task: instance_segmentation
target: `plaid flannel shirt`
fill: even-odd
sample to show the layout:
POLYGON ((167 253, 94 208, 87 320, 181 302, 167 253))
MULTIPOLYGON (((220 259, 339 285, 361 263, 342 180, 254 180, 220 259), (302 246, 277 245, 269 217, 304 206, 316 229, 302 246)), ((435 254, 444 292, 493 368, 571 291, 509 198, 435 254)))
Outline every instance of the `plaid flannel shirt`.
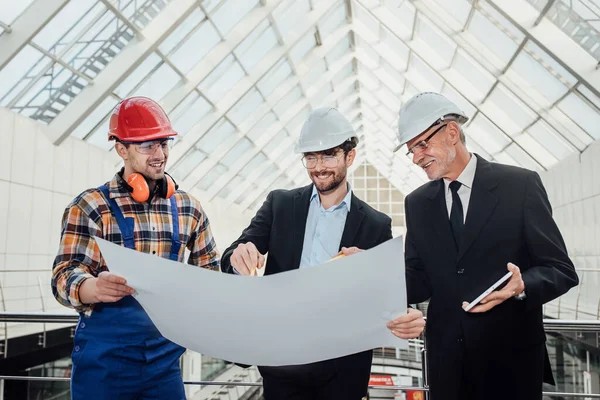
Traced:
MULTIPOLYGON (((63 215, 60 247, 53 266, 52 285, 53 294, 60 303, 88 316, 92 314, 93 306, 81 303, 79 296, 80 285, 88 278, 97 276, 100 272, 108 270, 93 237, 97 236, 123 246, 123 241, 116 219, 112 214, 106 200, 99 189, 89 189, 78 196, 69 204, 63 215)), ((172 231, 172 214, 169 200, 154 195, 150 203, 138 203, 132 199, 121 177, 117 174, 108 184, 110 197, 114 198, 126 218, 131 217, 135 218, 134 239, 136 250, 168 259, 170 255, 172 231)), ((196 198, 182 191, 178 191, 174 194, 178 206, 180 233, 180 240, 190 251, 189 264, 213 270, 219 270, 220 256, 211 232, 208 219, 196 198)), ((183 261, 186 249, 182 246, 179 255, 179 261, 183 261)))

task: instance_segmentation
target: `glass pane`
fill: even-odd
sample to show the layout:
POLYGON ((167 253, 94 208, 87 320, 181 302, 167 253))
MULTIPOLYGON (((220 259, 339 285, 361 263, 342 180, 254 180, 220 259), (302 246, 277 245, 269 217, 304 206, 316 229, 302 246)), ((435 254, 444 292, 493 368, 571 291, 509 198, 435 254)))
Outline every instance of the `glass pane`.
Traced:
POLYGON ((473 39, 484 45, 487 50, 486 55, 490 57, 497 58, 497 62, 495 63, 498 67, 506 65, 518 48, 518 44, 503 30, 493 23, 478 10, 473 15, 472 19, 468 27, 467 32, 471 34, 473 39))
POLYGON ((292 61, 296 64, 298 64, 312 49, 316 47, 316 41, 314 35, 308 34, 301 39, 290 51, 290 57, 292 61))
POLYGON ((284 113, 299 99, 302 95, 301 89, 297 86, 289 92, 273 107, 273 110, 280 119, 284 113))
POLYGON ((273 112, 269 112, 245 135, 250 138, 255 144, 261 136, 277 121, 277 117, 273 112))
POLYGON ((516 142, 532 157, 539 163, 547 169, 548 169, 557 163, 558 161, 555 157, 542 146, 534 138, 527 134, 523 134, 516 138, 516 142))
POLYGON ((174 128, 178 133, 180 137, 185 136, 192 128, 195 125, 207 114, 211 111, 212 107, 197 91, 192 91, 169 115, 174 128))
POLYGON ((251 35, 241 43, 235 51, 236 56, 245 69, 249 71, 271 51, 274 47, 278 45, 278 41, 272 28, 265 22, 259 28, 255 29, 251 35))
POLYGON ((537 116, 535 112, 524 103, 518 99, 502 84, 498 84, 489 97, 482 108, 488 117, 492 118, 505 132, 511 136, 519 135, 526 127, 533 123, 537 116))
POLYGON ((480 113, 472 120, 472 122, 469 126, 469 135, 489 153, 494 155, 502 150, 511 143, 507 136, 502 133, 490 120, 480 113))
POLYGON ((204 175, 196 187, 200 189, 205 191, 212 187, 217 180, 225 173, 227 172, 227 168, 221 164, 217 164, 204 175))
MULTIPOLYGON (((284 140, 289 137, 288 132, 284 129, 274 136, 267 144, 263 149, 263 151, 271 160, 275 160, 277 158, 275 152, 275 151, 284 140)), ((257 182, 261 182, 258 179, 257 182)))
POLYGON ((514 159, 519 165, 525 168, 538 171, 542 169, 538 163, 528 154, 516 144, 512 143, 505 151, 508 155, 514 159))
POLYGON ((241 98, 227 114, 228 117, 235 125, 240 126, 247 117, 254 111, 255 111, 260 104, 264 103, 263 97, 260 94, 256 89, 252 88, 245 96, 241 98))
POLYGON ((222 142, 236 133, 234 126, 226 120, 222 118, 215 126, 200 139, 196 146, 196 147, 204 152, 209 153, 213 153, 222 142))
POLYGON ((254 147, 251 141, 246 138, 241 138, 235 146, 221 159, 221 163, 230 168, 240 157, 246 153, 250 152, 254 147))
POLYGON ((187 73, 204 58, 206 54, 216 46, 220 42, 221 38, 215 28, 208 21, 204 21, 198 29, 177 48, 169 57, 173 64, 183 72, 187 73))
POLYGON ((18 1, 10 0, 0 0, 0 9, 2 10, 2 14, 0 17, 0 21, 10 26, 31 4, 34 0, 22 0, 18 1))
POLYGON ((116 94, 120 97, 123 98, 127 97, 136 86, 146 77, 151 74, 153 70, 157 68, 162 59, 154 51, 146 58, 143 61, 138 67, 121 82, 114 92, 116 94))
POLYGON ((136 90, 135 90, 133 94, 148 97, 157 101, 163 98, 177 83, 181 82, 181 78, 168 64, 164 63, 136 90))
POLYGON ((454 83, 460 83, 460 90, 463 95, 471 101, 478 102, 485 96, 495 82, 495 78, 489 73, 473 58, 463 51, 459 50, 456 55, 451 71, 457 73, 456 79, 451 81, 454 83))
POLYGON ((281 34, 284 39, 285 40, 289 39, 290 34, 294 32, 294 28, 306 18, 310 10, 310 5, 308 0, 295 0, 293 1, 283 1, 281 5, 277 7, 273 14, 274 19, 281 34))
POLYGON ((302 79, 303 83, 308 87, 316 83, 327 71, 327 67, 324 58, 315 62, 310 70, 306 74, 302 79))
MULTIPOLYGON (((106 118, 107 119, 114 107, 118 104, 118 100, 110 96, 103 100, 101 104, 92 111, 74 130, 71 134, 71 136, 83 139, 92 131, 96 128, 98 124, 106 118)), ((109 131, 105 131, 106 134, 109 131)), ((107 139, 106 135, 105 139, 107 139)))
MULTIPOLYGON (((33 39, 33 41, 48 51, 68 33, 70 38, 81 34, 84 29, 88 28, 90 23, 101 13, 106 11, 105 7, 94 0, 69 1, 62 10, 51 19, 48 23, 33 39)), ((63 46, 69 43, 68 39, 62 41, 63 46)))
POLYGON ((466 0, 454 0, 450 2, 446 0, 434 0, 439 6, 443 8, 446 13, 447 13, 457 21, 462 24, 466 24, 467 19, 470 12, 473 6, 471 3, 466 0))
POLYGON ((346 6, 344 2, 340 2, 340 5, 326 15, 318 24, 319 30, 322 36, 322 37, 326 37, 335 30, 343 24, 347 22, 347 17, 346 6))
POLYGON ((266 98, 288 77, 292 74, 292 69, 288 62, 284 61, 281 61, 262 78, 257 83, 257 87, 266 98))
POLYGON ((268 162, 268 160, 264 153, 260 152, 241 170, 237 173, 246 180, 251 177, 256 169, 260 167, 266 162, 268 162))
MULTIPOLYGON (((164 54, 168 54, 177 46, 178 46, 191 31, 198 26, 205 16, 203 12, 198 8, 197 8, 159 45, 159 50, 164 54)), ((203 43, 199 41, 198 45, 203 45, 203 43)))
POLYGON ((595 139, 600 139, 600 114, 576 94, 572 93, 559 103, 558 108, 565 112, 569 117, 595 139))
POLYGON ((207 157, 207 154, 197 149, 193 148, 194 149, 189 150, 175 166, 173 170, 170 172, 176 180, 182 181, 184 179, 207 157))
POLYGON ((408 39, 412 33, 415 13, 416 12, 415 8, 411 2, 402 0, 383 0, 390 12, 397 18, 400 23, 399 25, 393 27, 395 32, 403 39, 408 39))
POLYGON ((246 76, 239 63, 235 62, 234 58, 230 55, 220 63, 198 87, 203 94, 210 100, 216 104, 241 78, 246 76))
POLYGON ((349 53, 351 44, 350 38, 347 34, 326 56, 326 60, 329 65, 331 65, 345 55, 349 53))
POLYGON ((216 27, 223 36, 226 36, 235 25, 251 10, 259 4, 259 0, 227 0, 211 17, 216 27))
POLYGON ((0 69, 0 105, 5 106, 29 83, 34 79, 42 68, 52 66, 52 61, 37 50, 27 44, 4 68, 0 69))
POLYGON ((544 121, 540 120, 527 130, 529 134, 555 157, 560 160, 563 159, 577 151, 574 147, 570 144, 553 128, 544 121))
POLYGON ((436 67, 446 67, 450 65, 457 46, 456 42, 450 38, 430 22, 430 21, 419 14, 417 19, 417 23, 415 35, 415 39, 422 41, 429 50, 427 59, 432 60, 436 60, 436 67))

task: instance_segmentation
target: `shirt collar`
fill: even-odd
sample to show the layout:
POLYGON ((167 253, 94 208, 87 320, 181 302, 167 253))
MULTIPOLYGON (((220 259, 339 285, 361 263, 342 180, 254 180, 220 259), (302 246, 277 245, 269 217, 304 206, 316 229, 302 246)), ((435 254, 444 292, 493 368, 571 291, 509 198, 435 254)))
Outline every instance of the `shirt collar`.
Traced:
MULTIPOLYGON (((337 209, 341 207, 341 206, 345 206, 346 207, 348 212, 350 212, 351 204, 352 190, 350 185, 348 181, 347 183, 347 194, 339 204, 331 208, 333 209, 337 209)), ((316 199, 317 204, 321 207, 320 197, 318 196, 318 192, 315 185, 313 184, 312 194, 311 195, 310 200, 311 202, 316 199)))
MULTIPOLYGON (((456 180, 466 187, 472 189, 473 184, 477 165, 477 157, 471 153, 469 162, 461 173, 456 180)), ((444 179, 445 189, 447 191, 451 182, 450 180, 444 179)))
POLYGON ((130 192, 127 188, 127 185, 120 173, 116 173, 110 182, 108 182, 109 192, 111 198, 116 198, 130 196, 130 192))

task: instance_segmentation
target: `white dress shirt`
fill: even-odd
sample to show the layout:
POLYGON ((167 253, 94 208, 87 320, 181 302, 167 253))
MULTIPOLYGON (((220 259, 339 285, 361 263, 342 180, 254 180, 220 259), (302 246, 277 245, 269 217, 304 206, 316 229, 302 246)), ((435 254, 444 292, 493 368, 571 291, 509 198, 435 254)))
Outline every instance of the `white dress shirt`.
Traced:
MULTIPOLYGON (((457 192, 462 203, 463 211, 463 222, 466 222, 467 213, 477 164, 477 157, 472 154, 470 160, 456 180, 462 184, 457 192)), ((445 197, 447 208, 449 218, 450 217, 453 200, 452 197, 452 193, 449 187, 451 180, 444 179, 445 191, 445 197)))

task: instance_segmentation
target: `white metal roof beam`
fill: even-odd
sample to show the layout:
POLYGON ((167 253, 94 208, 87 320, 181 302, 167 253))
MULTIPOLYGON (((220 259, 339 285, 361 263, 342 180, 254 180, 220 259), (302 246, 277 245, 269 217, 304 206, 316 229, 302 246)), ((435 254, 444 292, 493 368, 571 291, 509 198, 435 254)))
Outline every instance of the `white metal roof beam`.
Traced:
MULTIPOLYGON (((171 110, 175 107, 210 74, 214 68, 220 64, 262 21, 266 19, 271 12, 283 1, 277 0, 275 1, 267 1, 265 6, 253 9, 243 20, 243 23, 239 23, 227 36, 224 40, 216 46, 190 71, 186 74, 187 80, 185 83, 174 89, 163 99, 162 103, 167 111, 171 110)), ((319 2, 318 6, 308 13, 302 28, 306 28, 312 24, 307 23, 317 20, 327 12, 335 2, 334 0, 324 0, 319 2)))
MULTIPOLYGON (((181 138, 173 149, 170 157, 174 165, 187 151, 231 109, 262 77, 268 73, 270 69, 276 65, 291 47, 310 29, 313 19, 318 20, 327 10, 319 7, 318 12, 314 10, 312 16, 303 27, 295 32, 294 39, 288 46, 279 46, 270 51, 256 67, 246 76, 239 81, 225 96, 216 106, 214 110, 203 118, 195 125, 191 129, 186 135, 181 138)), ((342 29, 338 32, 341 34, 348 31, 342 29)))
POLYGON ((535 43, 558 61, 560 65, 572 74, 596 95, 600 97, 600 71, 597 67, 598 61, 591 55, 576 43, 556 25, 546 18, 538 21, 539 12, 526 0, 508 0, 496 1, 488 0, 488 3, 535 43))
POLYGON ((0 37, 0 70, 49 22, 70 0, 35 0, 10 27, 10 33, 6 32, 0 37))
POLYGON ((144 39, 133 39, 102 71, 94 80, 94 85, 87 86, 49 125, 48 130, 51 142, 59 145, 113 90, 147 57, 155 50, 158 46, 197 6, 196 0, 173 0, 167 4, 160 14, 142 31, 144 39))
MULTIPOLYGON (((245 124, 239 127, 239 134, 232 137, 220 144, 218 148, 211 154, 183 180, 182 184, 186 187, 193 187, 201 179, 203 175, 218 163, 222 157, 240 141, 252 127, 245 124)), ((260 107, 258 114, 262 114, 261 118, 269 111, 296 85, 300 78, 293 75, 293 76, 281 85, 283 90, 276 90, 260 107)), ((354 54, 343 57, 333 70, 319 79, 317 85, 323 85, 330 81, 335 75, 353 59, 354 54)), ((304 101, 302 105, 307 105, 304 101)))

